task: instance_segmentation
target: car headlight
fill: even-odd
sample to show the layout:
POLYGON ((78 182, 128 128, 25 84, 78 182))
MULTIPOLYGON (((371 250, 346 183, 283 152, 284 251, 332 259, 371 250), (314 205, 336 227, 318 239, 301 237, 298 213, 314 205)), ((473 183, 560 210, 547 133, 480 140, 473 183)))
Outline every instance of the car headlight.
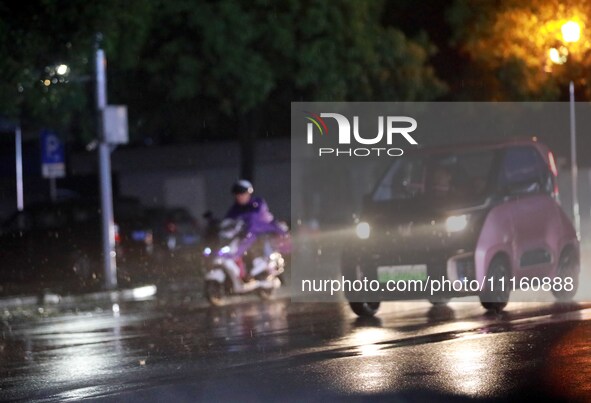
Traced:
POLYGON ((446 219, 446 223, 445 224, 447 232, 458 232, 463 230, 467 227, 468 221, 468 215, 463 215, 451 216, 446 219))
POLYGON ((371 228, 369 224, 366 222, 362 222, 358 223, 355 230, 356 232, 357 237, 361 239, 365 239, 369 238, 371 232, 371 228))

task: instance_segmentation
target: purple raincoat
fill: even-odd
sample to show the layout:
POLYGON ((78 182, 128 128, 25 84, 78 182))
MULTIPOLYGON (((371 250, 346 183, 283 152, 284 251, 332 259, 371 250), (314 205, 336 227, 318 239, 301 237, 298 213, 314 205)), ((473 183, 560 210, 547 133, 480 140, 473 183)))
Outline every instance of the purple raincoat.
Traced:
POLYGON ((284 235, 287 231, 275 221, 274 217, 268 208, 268 206, 264 199, 253 196, 247 204, 243 205, 236 203, 230 208, 225 217, 231 219, 241 219, 245 222, 246 235, 240 243, 234 256, 239 257, 245 253, 256 240, 258 236, 265 234, 271 234, 284 235))

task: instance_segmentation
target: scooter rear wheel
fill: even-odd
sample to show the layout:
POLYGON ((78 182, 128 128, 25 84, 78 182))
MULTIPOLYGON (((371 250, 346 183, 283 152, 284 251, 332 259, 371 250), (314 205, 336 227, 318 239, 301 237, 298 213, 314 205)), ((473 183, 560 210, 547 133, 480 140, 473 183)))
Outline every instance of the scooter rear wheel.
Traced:
POLYGON ((210 304, 214 306, 223 306, 223 285, 215 281, 210 280, 205 282, 205 295, 210 304))

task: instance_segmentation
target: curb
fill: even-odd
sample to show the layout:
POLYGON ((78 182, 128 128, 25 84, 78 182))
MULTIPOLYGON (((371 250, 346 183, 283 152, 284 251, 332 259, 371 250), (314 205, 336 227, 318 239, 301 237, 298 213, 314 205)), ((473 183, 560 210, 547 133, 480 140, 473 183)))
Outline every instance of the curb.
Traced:
POLYGON ((130 301, 138 301, 150 299, 156 295, 157 291, 156 285, 150 284, 127 289, 103 291, 94 292, 85 294, 69 295, 61 295, 49 292, 38 295, 23 295, 11 297, 0 298, 0 308, 8 308, 34 306, 57 304, 64 304, 84 302, 88 302, 109 301, 113 302, 130 301))

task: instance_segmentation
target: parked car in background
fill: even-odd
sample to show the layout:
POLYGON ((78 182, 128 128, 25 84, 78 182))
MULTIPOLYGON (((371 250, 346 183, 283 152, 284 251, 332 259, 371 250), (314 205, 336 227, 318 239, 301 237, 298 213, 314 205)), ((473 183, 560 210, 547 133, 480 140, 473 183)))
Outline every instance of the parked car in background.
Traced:
POLYGON ((199 255, 198 245, 200 244, 202 234, 199 222, 186 208, 180 207, 169 207, 159 206, 159 207, 147 207, 144 212, 147 222, 152 231, 154 242, 154 257, 157 262, 168 265, 183 262, 194 262, 199 255))
POLYGON ((146 219, 146 208, 136 197, 118 197, 113 200, 114 217, 119 231, 119 238, 118 265, 121 266, 121 276, 128 275, 132 275, 136 276, 148 274, 152 267, 154 256, 154 240, 153 231, 149 223, 146 219))
MULTIPOLYGON (((35 289, 58 287, 68 290, 86 289, 101 286, 103 277, 102 260, 102 231, 100 205, 96 200, 77 199, 53 203, 39 203, 26 206, 24 211, 15 213, 0 226, 0 278, 3 283, 9 282, 29 285, 35 289)), ((138 214, 138 205, 132 200, 123 199, 114 201, 115 235, 119 283, 128 283, 137 280, 141 281, 142 269, 152 252, 152 237, 150 229, 145 227, 138 214)))
POLYGON ((499 312, 507 304, 511 291, 531 285, 532 290, 542 284, 554 284, 550 290, 559 301, 572 299, 577 291, 580 267, 579 242, 572 223, 559 204, 556 166, 552 152, 544 145, 533 140, 517 140, 497 144, 436 147, 416 150, 396 159, 385 171, 372 192, 366 197, 362 214, 356 228, 357 239, 344 249, 342 260, 342 274, 352 281, 366 278, 384 285, 375 293, 348 293, 347 297, 354 312, 361 316, 373 316, 377 311, 381 300, 425 298, 436 304, 444 303, 451 297, 479 295, 483 308, 499 312), (431 293, 429 279, 476 283, 480 287, 431 293), (399 280, 411 280, 426 283, 425 287, 415 293, 386 291, 387 287, 399 280))

